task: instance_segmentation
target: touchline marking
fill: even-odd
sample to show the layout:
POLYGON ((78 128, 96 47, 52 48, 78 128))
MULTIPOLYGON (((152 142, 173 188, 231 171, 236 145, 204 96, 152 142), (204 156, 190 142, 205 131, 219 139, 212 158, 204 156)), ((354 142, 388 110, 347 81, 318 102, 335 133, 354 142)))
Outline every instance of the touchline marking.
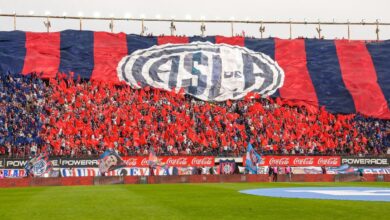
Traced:
POLYGON ((286 190, 286 192, 309 192, 323 194, 338 196, 343 196, 347 195, 354 196, 359 196, 363 195, 372 196, 390 196, 390 190, 376 190, 378 191, 370 190, 363 191, 353 190, 309 190, 286 190))
POLYGON ((290 188, 282 188, 260 189, 244 190, 239 192, 252 195, 274 197, 285 198, 297 198, 316 199, 339 200, 345 200, 368 201, 377 201, 390 202, 390 188, 364 187, 294 187, 290 188))

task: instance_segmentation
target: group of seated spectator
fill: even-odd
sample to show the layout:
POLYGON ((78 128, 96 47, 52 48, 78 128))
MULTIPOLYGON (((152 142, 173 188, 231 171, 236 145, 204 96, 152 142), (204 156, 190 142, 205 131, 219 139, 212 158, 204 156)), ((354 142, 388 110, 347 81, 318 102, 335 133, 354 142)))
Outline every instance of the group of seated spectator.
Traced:
POLYGON ((51 155, 77 157, 102 154, 107 148, 114 149, 122 156, 149 155, 149 150, 152 146, 157 155, 193 155, 242 156, 245 152, 249 140, 259 153, 265 154, 338 155, 381 155, 386 154, 390 145, 389 131, 390 124, 389 120, 374 119, 355 114, 347 115, 329 113, 324 109, 288 105, 279 98, 262 98, 255 94, 250 94, 242 100, 213 103, 202 101, 187 95, 147 87, 137 90, 127 85, 93 81, 81 81, 60 73, 55 79, 43 80, 34 75, 0 74, 0 154, 16 157, 25 157, 49 150, 51 155))

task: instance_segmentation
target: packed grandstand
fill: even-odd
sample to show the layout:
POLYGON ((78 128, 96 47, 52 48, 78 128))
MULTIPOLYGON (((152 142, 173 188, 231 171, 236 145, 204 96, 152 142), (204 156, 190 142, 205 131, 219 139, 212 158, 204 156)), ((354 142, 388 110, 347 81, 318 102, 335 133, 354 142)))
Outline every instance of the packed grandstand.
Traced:
POLYGON ((0 177, 33 177, 126 176, 213 174, 265 174, 269 172, 303 174, 355 174, 361 167, 365 173, 389 174, 388 159, 390 148, 390 91, 388 73, 390 63, 383 56, 390 47, 390 42, 373 42, 298 38, 286 40, 275 38, 259 39, 240 36, 231 37, 217 36, 143 36, 131 34, 67 30, 53 33, 42 33, 13 31, 0 33, 0 139, 0 177))
POLYGON ((242 1, 238 3, 206 0, 186 3, 177 0, 147 1, 94 0, 90 1, 71 0, 61 1, 37 0, 30 1, 12 0, 0 6, 0 220, 17 219, 59 220, 64 219, 233 219, 352 219, 389 220, 390 212, 390 44, 389 0, 374 0, 367 4, 350 4, 339 1, 242 1))
POLYGON ((295 155, 384 155, 389 153, 390 139, 389 133, 390 125, 389 120, 376 119, 358 114, 331 114, 323 108, 319 109, 302 106, 292 106, 285 103, 279 98, 263 98, 250 92, 243 100, 220 102, 206 102, 184 94, 146 87, 140 90, 132 89, 129 85, 95 81, 78 80, 61 73, 54 78, 42 79, 35 75, 29 75, 2 73, 0 77, 0 123, 5 126, 0 126, 0 154, 12 157, 29 157, 48 151, 52 156, 73 157, 100 155, 107 149, 114 149, 122 156, 148 156, 152 147, 158 155, 176 155, 241 156, 245 154, 248 141, 252 143, 257 152, 264 154, 295 155))

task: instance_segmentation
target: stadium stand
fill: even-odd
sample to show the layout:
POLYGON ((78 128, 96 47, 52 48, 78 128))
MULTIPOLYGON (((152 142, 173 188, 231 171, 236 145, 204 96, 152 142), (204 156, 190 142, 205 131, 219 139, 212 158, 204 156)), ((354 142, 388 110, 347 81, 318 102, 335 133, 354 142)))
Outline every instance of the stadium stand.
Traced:
POLYGON ((390 145, 389 130, 390 124, 389 120, 374 119, 357 114, 329 114, 324 108, 318 109, 307 106, 292 106, 279 98, 262 98, 250 93, 244 100, 213 103, 201 101, 182 93, 178 94, 148 87, 138 90, 132 89, 129 85, 77 80, 65 75, 58 75, 55 79, 43 80, 36 75, 0 74, 0 96, 2 101, 0 105, 0 123, 5 124, 0 129, 0 154, 15 157, 26 157, 49 149, 52 155, 78 157, 101 154, 108 148, 115 149, 120 155, 149 155, 149 147, 153 146, 157 155, 193 155, 242 156, 246 151, 247 141, 251 140, 256 150, 264 154, 300 155, 384 155, 390 145))

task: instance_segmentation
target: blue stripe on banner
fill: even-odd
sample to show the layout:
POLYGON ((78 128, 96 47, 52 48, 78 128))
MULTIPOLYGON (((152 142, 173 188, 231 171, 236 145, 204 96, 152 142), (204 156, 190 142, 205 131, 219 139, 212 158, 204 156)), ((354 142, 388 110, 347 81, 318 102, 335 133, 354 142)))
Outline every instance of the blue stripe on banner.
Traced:
POLYGON ((198 36, 192 36, 194 37, 189 37, 189 42, 191 42, 189 43, 198 41, 203 42, 208 42, 215 43, 215 37, 213 36, 214 37, 208 36, 204 37, 198 36))
POLYGON ((66 177, 67 176, 66 173, 66 169, 64 169, 60 168, 61 177, 66 177))
POLYGON ((86 79, 90 79, 94 66, 94 32, 90 31, 79 31, 67 30, 61 32, 60 39, 61 40, 60 47, 60 61, 59 72, 65 73, 74 72, 76 78, 79 74, 81 78, 86 79))
POLYGON ((355 113, 355 106, 350 92, 347 90, 342 78, 338 58, 334 41, 326 40, 306 39, 305 41, 307 61, 307 65, 311 79, 315 88, 320 106, 326 106, 327 111, 334 113, 355 113))
POLYGON ((25 43, 26 37, 25 32, 17 31, 13 31, 9 32, 0 32, 0 72, 6 72, 21 73, 23 69, 26 52, 25 43))
POLYGON ((378 42, 375 42, 367 43, 366 46, 372 58, 373 63, 375 67, 377 77, 377 81, 384 95, 387 102, 388 107, 390 108, 390 42, 388 39, 387 41, 376 43, 378 42))
POLYGON ((245 47, 252 50, 256 52, 260 52, 265 54, 269 56, 274 60, 275 56, 275 46, 274 39, 272 38, 264 39, 246 38, 245 39, 245 47))
MULTIPOLYGON (((265 54, 268 55, 271 59, 275 60, 275 43, 273 38, 262 39, 250 38, 245 38, 245 47, 256 52, 260 52, 265 54)), ((271 97, 280 97, 280 93, 278 88, 276 91, 271 97)))
POLYGON ((143 49, 151 47, 155 45, 157 45, 157 37, 145 37, 137 35, 131 34, 130 34, 126 36, 128 52, 128 54, 130 54, 139 49, 143 49))

